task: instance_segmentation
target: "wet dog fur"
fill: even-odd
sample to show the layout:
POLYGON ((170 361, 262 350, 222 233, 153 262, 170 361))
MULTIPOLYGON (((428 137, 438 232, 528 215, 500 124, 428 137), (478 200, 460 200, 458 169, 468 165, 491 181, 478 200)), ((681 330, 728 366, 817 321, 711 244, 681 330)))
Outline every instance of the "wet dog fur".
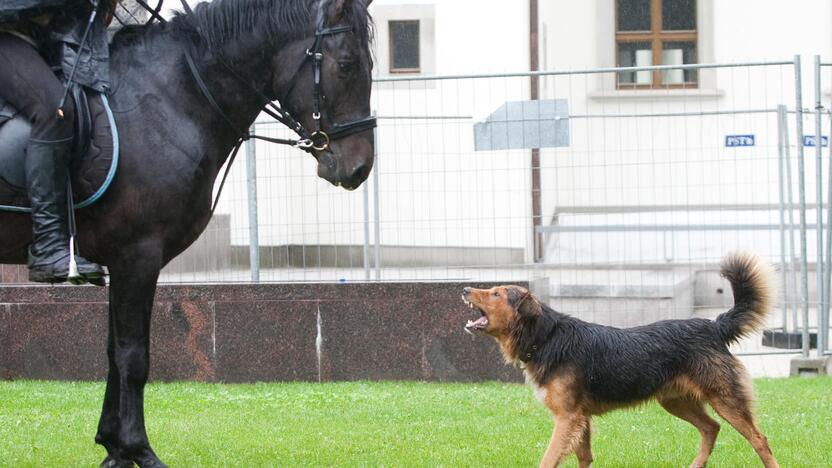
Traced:
POLYGON ((547 449, 540 463, 541 467, 556 467, 574 451, 581 467, 589 467, 593 459, 590 441, 592 416, 656 399, 666 411, 694 425, 701 434, 700 450, 690 466, 705 467, 721 426, 704 410, 706 403, 750 442, 765 466, 769 468, 778 466, 766 438, 758 428, 752 411, 753 393, 750 380, 744 367, 728 350, 728 345, 763 327, 772 302, 771 268, 751 253, 735 253, 726 257, 721 266, 721 274, 731 282, 735 305, 715 319, 666 320, 643 326, 621 329, 586 322, 555 311, 518 286, 500 286, 485 290, 467 288, 463 289, 463 301, 481 312, 481 318, 467 322, 466 330, 484 332, 496 339, 506 360, 523 368, 527 381, 535 390, 535 395, 553 414, 556 424, 547 449))

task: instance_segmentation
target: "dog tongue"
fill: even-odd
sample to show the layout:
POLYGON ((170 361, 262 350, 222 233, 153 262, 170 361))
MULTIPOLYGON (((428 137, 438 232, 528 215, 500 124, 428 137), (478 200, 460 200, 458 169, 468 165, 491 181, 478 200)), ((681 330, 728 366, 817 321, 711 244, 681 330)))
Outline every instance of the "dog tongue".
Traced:
POLYGON ((487 326, 488 322, 487 317, 483 316, 474 321, 469 320, 466 325, 467 330, 468 329, 479 329, 484 328, 487 326))

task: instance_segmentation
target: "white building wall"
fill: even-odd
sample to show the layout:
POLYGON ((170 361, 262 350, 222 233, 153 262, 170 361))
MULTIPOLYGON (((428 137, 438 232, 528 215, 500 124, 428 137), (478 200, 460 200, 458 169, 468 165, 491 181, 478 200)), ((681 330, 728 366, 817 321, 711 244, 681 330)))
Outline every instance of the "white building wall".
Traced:
MULTIPOLYGON (((572 144, 567 148, 543 151, 543 213, 550 215, 579 206, 608 207, 595 215, 565 214, 557 218, 560 225, 672 224, 687 225, 714 223, 778 223, 777 211, 753 212, 736 210, 687 212, 657 211, 634 214, 617 214, 624 207, 754 204, 778 204, 777 126, 774 114, 739 114, 719 116, 589 119, 571 120, 572 144), (749 148, 725 148, 724 137, 733 134, 755 134, 756 146, 749 148)), ((795 107, 793 72, 791 66, 701 71, 698 90, 616 90, 613 74, 554 77, 543 80, 544 96, 568 99, 572 115, 686 113, 775 108, 779 104, 795 107)), ((786 1, 699 1, 699 55, 701 63, 791 60, 794 54, 803 54, 804 109, 813 107, 811 61, 815 53, 830 58, 832 5, 822 1, 801 2, 798 8, 786 1)), ((779 232, 708 233, 567 233, 549 238, 548 260, 558 263, 622 261, 659 262, 676 258, 703 259, 719 258, 726 250, 739 247, 754 248, 773 255, 779 247, 779 232)), ((597 0, 585 2, 554 1, 543 4, 544 62, 548 69, 563 70, 615 67, 613 0, 597 0)), ((807 149, 806 170, 808 201, 814 201, 814 149, 807 149)), ((814 132, 813 118, 804 118, 805 133, 814 132)), ((790 130, 794 132, 795 120, 789 117, 790 130)))

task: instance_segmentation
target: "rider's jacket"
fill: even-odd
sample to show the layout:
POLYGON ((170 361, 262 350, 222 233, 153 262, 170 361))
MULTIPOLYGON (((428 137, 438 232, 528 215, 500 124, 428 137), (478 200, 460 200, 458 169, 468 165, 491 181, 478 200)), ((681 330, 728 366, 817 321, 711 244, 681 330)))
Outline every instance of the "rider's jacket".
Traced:
POLYGON ((107 92, 109 84, 109 55, 106 23, 118 0, 0 0, 0 30, 12 32, 27 39, 38 47, 50 63, 60 67, 64 80, 70 76, 74 66, 73 82, 80 84, 100 92, 107 92), (82 49, 80 48, 83 36, 93 10, 93 2, 98 4, 97 13, 91 25, 82 49))

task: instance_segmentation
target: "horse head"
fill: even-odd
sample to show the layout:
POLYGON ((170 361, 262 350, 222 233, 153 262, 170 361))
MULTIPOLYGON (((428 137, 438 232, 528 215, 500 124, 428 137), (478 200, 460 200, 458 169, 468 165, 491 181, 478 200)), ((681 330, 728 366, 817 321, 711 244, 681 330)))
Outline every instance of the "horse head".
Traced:
POLYGON ((318 161, 318 176, 337 186, 352 190, 360 186, 368 176, 374 163, 374 137, 372 129, 375 125, 375 119, 370 117, 370 99, 372 83, 372 58, 370 47, 372 36, 372 23, 367 8, 371 0, 318 0, 312 18, 315 23, 313 35, 288 44, 277 53, 272 62, 274 73, 271 85, 275 95, 280 97, 280 102, 311 135, 314 146, 308 149, 318 161))

